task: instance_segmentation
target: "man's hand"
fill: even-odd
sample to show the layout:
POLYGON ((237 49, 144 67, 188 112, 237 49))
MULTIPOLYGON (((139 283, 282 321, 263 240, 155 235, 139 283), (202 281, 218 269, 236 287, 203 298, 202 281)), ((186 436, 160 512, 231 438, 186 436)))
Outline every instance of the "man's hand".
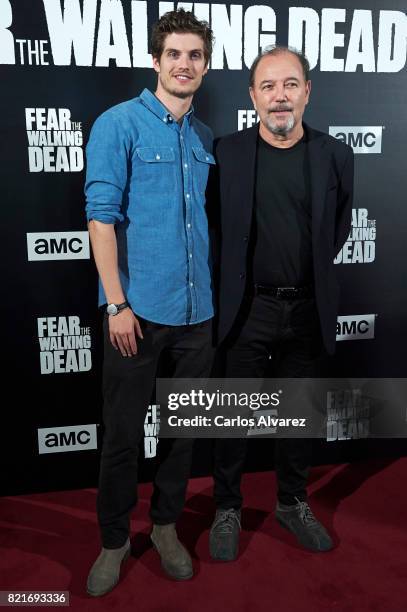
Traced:
POLYGON ((120 351, 123 357, 130 357, 137 354, 137 349, 136 336, 143 339, 143 336, 139 322, 130 308, 126 308, 114 316, 109 315, 109 330, 110 340, 114 348, 120 351))

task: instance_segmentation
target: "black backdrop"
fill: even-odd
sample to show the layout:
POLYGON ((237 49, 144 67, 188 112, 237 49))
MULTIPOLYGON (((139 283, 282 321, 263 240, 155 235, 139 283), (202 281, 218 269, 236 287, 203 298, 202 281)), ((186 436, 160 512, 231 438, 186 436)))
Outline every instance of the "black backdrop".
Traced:
MULTIPOLYGON (((106 108, 137 95, 145 86, 154 90, 156 79, 146 45, 152 23, 175 3, 120 0, 0 0, 0 111, 2 206, 3 226, 1 248, 3 288, 2 311, 4 359, 1 494, 95 485, 101 436, 100 371, 101 367, 100 318, 96 306, 98 277, 89 255, 84 210, 84 149, 93 120, 106 108)), ((261 46, 274 42, 304 47, 312 62, 312 96, 305 116, 309 124, 351 143, 357 154, 353 229, 337 269, 342 288, 336 357, 326 365, 330 376, 405 377, 407 298, 405 245, 407 236, 405 149, 407 126, 405 111, 407 28, 405 5, 401 0, 319 1, 291 3, 275 0, 261 3, 176 3, 210 19, 217 41, 211 68, 193 104, 199 117, 213 128, 216 137, 249 125, 253 118, 247 86, 249 64, 261 46)), ((316 462, 339 461, 386 453, 405 453, 404 440, 344 440, 327 442, 317 441, 315 457, 316 462)), ((251 442, 247 468, 263 469, 272 465, 272 440, 251 442)), ((210 464, 209 443, 198 441, 193 474, 207 474, 210 464)), ((154 455, 154 413, 147 422, 144 455, 154 455)), ((141 464, 141 478, 150 479, 153 461, 146 457, 141 464)))

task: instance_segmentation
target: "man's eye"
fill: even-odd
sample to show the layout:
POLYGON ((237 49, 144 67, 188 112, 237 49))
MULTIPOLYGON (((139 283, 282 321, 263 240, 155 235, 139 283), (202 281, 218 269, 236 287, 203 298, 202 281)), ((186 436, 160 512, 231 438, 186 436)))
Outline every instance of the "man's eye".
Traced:
POLYGON ((295 87, 293 88, 297 87, 297 83, 293 82, 289 83, 287 83, 287 86, 291 88, 292 88, 295 87))
POLYGON ((194 59, 201 59, 202 55, 198 52, 191 54, 191 57, 194 59))
POLYGON ((170 57, 177 57, 177 52, 173 51, 170 51, 169 54, 170 57))

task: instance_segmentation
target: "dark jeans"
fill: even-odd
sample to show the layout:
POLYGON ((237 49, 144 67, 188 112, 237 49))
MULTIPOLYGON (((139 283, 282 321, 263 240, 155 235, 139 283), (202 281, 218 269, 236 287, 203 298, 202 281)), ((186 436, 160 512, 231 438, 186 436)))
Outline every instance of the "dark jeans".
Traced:
MULTIPOLYGON (((262 378, 268 375, 281 378, 314 377, 318 375, 318 368, 322 351, 322 341, 319 320, 314 299, 283 300, 264 295, 246 296, 234 326, 226 341, 226 366, 225 377, 230 378, 262 378)), ((312 439, 287 438, 275 440, 275 466, 278 484, 278 498, 280 502, 288 505, 296 503, 296 499, 305 500, 312 446, 312 439)), ((214 494, 217 508, 241 508, 242 500, 240 485, 246 452, 247 440, 243 439, 218 439, 215 443, 214 470, 214 494)))
MULTIPOLYGON (((104 405, 103 412, 105 431, 101 460, 97 506, 103 546, 107 548, 118 548, 124 544, 129 534, 129 515, 137 501, 137 475, 139 444, 143 437, 145 416, 155 387, 155 380, 158 368, 162 377, 208 377, 213 359, 212 338, 212 322, 208 321, 194 325, 168 326, 152 323, 139 318, 144 340, 137 339, 138 355, 131 357, 124 357, 112 347, 108 334, 107 317, 104 322, 104 355, 103 378, 104 405)), ((182 511, 192 458, 193 440, 185 439, 160 439, 158 446, 158 467, 154 484, 150 515, 155 524, 166 524, 175 522, 182 511)))

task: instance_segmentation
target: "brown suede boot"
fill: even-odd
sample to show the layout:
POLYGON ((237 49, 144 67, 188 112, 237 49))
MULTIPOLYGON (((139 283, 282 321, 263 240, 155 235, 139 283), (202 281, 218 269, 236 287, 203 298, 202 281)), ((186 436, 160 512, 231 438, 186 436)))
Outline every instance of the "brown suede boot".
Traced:
POLYGON ((87 582, 87 593, 92 596, 96 597, 101 596, 111 591, 119 581, 121 564, 129 557, 131 548, 129 538, 122 547, 114 549, 108 549, 102 548, 102 550, 92 567, 89 574, 87 582))
POLYGON ((193 577, 193 569, 191 557, 188 552, 178 539, 174 523, 165 525, 153 525, 153 529, 150 537, 155 548, 160 556, 162 568, 172 578, 178 580, 187 580, 193 577))

